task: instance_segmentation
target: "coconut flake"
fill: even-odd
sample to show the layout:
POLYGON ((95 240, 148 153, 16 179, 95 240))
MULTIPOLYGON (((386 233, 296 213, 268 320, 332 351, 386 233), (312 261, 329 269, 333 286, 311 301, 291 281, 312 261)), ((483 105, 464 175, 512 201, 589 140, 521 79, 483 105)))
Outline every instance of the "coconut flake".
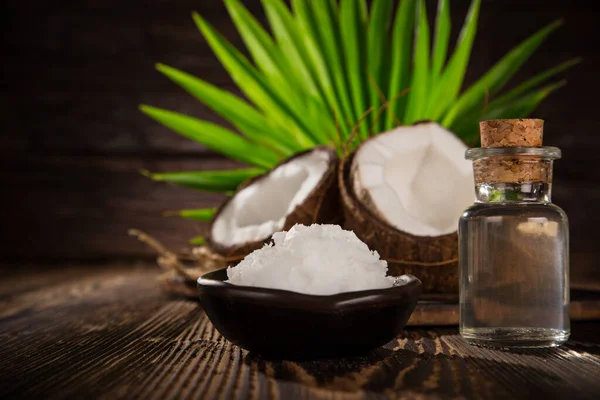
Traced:
POLYGON ((472 164, 464 158, 464 153, 467 148, 454 134, 435 123, 422 123, 414 126, 402 126, 367 141, 358 149, 352 165, 353 189, 360 201, 375 208, 374 212, 380 216, 396 229, 418 236, 438 236, 452 233, 457 230, 458 220, 463 210, 474 201, 472 164))
POLYGON ((234 198, 227 204, 213 224, 211 232, 212 240, 224 246, 230 246, 267 239, 274 233, 283 229, 287 216, 310 195, 323 178, 331 164, 331 156, 329 152, 317 149, 286 163, 282 164, 266 176, 238 192, 234 198))
POLYGON ((235 267, 229 267, 227 271, 228 282, 235 285, 251 286, 285 290, 316 295, 330 295, 344 292, 388 288, 394 285, 396 278, 386 277, 387 269, 387 262, 380 259, 377 251, 372 251, 351 231, 343 230, 339 225, 322 225, 314 224, 310 226, 295 225, 287 232, 278 232, 273 235, 273 244, 268 244, 250 254, 235 267))

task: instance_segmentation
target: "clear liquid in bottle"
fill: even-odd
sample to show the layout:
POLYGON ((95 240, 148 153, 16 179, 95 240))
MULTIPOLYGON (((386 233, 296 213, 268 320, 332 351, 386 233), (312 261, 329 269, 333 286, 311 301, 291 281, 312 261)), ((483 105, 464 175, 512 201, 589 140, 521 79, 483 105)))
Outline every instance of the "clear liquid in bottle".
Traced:
MULTIPOLYGON (((558 207, 550 203, 523 198, 518 201, 511 200, 476 203, 465 211, 459 223, 460 245, 460 288, 461 335, 467 341, 474 344, 504 347, 550 347, 559 345, 567 340, 569 335, 568 222, 565 213, 558 207)), ((501 195, 522 194, 522 184, 503 184, 494 186, 501 195)), ((550 184, 538 183, 533 185, 529 184, 527 194, 539 195, 550 192, 550 184)), ((487 185, 488 192, 493 185, 487 185)))

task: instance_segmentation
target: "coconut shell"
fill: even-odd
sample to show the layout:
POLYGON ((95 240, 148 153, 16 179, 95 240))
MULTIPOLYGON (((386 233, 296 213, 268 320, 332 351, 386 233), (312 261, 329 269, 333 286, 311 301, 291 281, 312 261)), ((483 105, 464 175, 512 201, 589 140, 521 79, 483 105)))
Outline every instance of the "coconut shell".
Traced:
MULTIPOLYGON (((282 165, 292 162, 296 159, 312 151, 326 151, 330 154, 332 162, 320 181, 310 194, 287 217, 284 223, 283 230, 288 230, 296 224, 310 225, 315 223, 324 224, 343 224, 343 213, 338 189, 337 174, 339 159, 335 151, 327 146, 320 146, 296 154, 277 165, 274 169, 282 165)), ((248 254, 255 250, 260 248, 271 240, 271 236, 258 241, 232 246, 224 246, 213 240, 209 235, 207 243, 213 251, 222 256, 232 265, 240 261, 248 254)), ((271 171, 244 182, 234 195, 223 203, 215 214, 209 228, 209 232, 212 232, 213 223, 231 200, 243 189, 268 177, 271 171)))
POLYGON ((352 231, 373 250, 377 251, 382 259, 388 261, 388 274, 395 276, 406 274, 411 274, 422 280, 424 293, 458 293, 458 235, 454 233, 435 237, 429 236, 416 236, 398 230, 385 221, 374 207, 368 207, 359 201, 352 188, 350 171, 356 150, 340 166, 338 170, 338 178, 345 220, 344 228, 352 231))

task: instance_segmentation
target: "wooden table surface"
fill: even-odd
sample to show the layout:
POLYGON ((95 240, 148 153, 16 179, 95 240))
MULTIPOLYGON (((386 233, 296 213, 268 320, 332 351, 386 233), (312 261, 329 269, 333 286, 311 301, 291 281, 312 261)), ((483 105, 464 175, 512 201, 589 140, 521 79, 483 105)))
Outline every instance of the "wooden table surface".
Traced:
POLYGON ((461 340, 455 327, 408 329, 394 341, 364 357, 306 362, 267 361, 230 344, 213 327, 197 302, 166 297, 159 291, 155 278, 158 269, 145 266, 75 266, 60 268, 5 270, 0 285, 0 398, 130 398, 159 399, 181 398, 292 399, 485 398, 600 398, 600 322, 574 323, 572 340, 559 349, 529 350, 518 353, 470 347, 461 340))

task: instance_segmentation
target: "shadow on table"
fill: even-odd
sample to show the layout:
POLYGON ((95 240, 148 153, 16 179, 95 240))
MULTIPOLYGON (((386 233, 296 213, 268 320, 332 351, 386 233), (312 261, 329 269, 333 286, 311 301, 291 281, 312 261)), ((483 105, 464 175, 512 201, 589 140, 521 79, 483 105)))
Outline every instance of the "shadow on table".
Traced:
POLYGON ((348 392, 364 391, 380 393, 389 395, 395 393, 413 393, 470 398, 486 392, 488 398, 504 398, 508 396, 504 390, 493 382, 471 374, 464 358, 444 355, 434 355, 403 350, 394 351, 381 348, 361 357, 357 357, 299 362, 268 360, 252 354, 246 356, 244 362, 276 381, 294 382, 310 387, 348 392))
POLYGON ((548 354, 541 352, 529 352, 533 358, 530 365, 525 365, 521 362, 506 355, 502 360, 486 357, 435 355, 404 350, 393 351, 381 348, 361 357, 296 362, 281 360, 267 360, 250 353, 245 356, 244 363, 278 382, 296 383, 313 388, 347 392, 361 391, 379 393, 388 396, 395 394, 419 394, 420 396, 474 398, 531 398, 535 397, 581 399, 594 398, 600 388, 591 379, 577 379, 579 365, 566 365, 561 368, 543 365, 548 354))

